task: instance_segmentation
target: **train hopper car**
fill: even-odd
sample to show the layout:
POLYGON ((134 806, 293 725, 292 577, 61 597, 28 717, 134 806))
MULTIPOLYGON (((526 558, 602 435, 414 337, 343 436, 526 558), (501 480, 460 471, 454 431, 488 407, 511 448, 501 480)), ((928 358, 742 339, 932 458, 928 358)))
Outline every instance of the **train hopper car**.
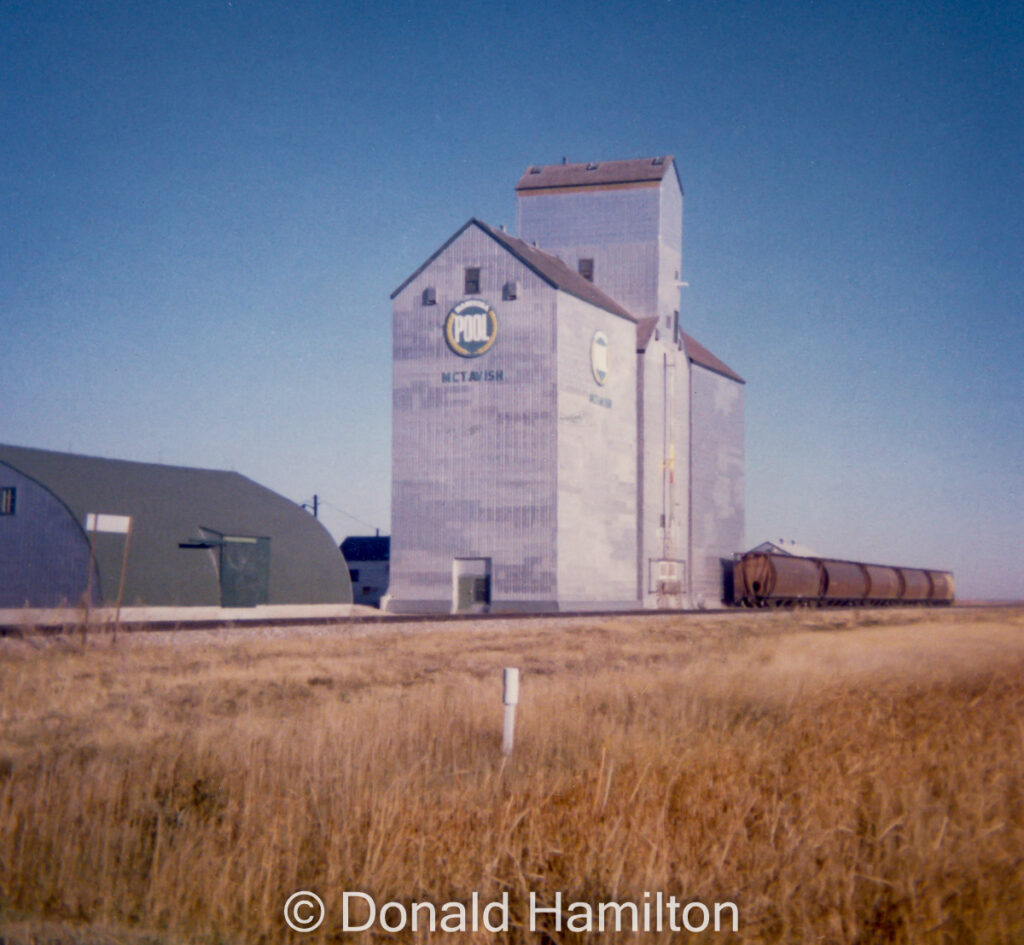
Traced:
POLYGON ((953 575, 949 572, 935 571, 840 560, 788 555, 761 551, 741 555, 734 564, 734 604, 755 607, 806 605, 829 606, 915 604, 945 605, 955 600, 953 575))

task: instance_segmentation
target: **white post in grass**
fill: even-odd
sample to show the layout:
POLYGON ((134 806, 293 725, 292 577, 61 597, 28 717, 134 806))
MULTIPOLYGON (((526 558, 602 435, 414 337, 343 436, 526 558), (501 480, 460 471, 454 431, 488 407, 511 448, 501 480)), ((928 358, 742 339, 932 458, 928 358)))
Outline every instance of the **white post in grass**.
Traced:
POLYGON ((503 672, 503 695, 504 715, 502 753, 507 757, 513 749, 515 717, 515 708, 518 702, 519 678, 519 669, 512 667, 506 667, 503 672))

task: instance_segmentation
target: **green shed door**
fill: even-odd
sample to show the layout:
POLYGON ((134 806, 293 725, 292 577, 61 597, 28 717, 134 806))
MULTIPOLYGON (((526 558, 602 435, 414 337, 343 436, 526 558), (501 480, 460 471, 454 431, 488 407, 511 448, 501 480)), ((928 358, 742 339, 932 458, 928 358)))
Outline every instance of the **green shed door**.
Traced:
POLYGON ((490 577, 461 576, 458 580, 458 586, 456 606, 456 612, 463 613, 478 610, 490 604, 490 577))
POLYGON ((220 575, 221 607, 250 607, 267 603, 269 598, 270 538, 258 538, 224 536, 220 548, 220 575))

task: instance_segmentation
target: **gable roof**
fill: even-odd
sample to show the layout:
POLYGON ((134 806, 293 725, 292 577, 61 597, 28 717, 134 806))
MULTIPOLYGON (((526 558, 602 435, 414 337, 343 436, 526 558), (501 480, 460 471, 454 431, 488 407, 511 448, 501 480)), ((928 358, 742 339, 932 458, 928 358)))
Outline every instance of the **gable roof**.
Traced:
POLYGON ((633 322, 637 320, 630 312, 588 280, 570 268, 558 257, 539 249, 533 245, 494 228, 475 218, 471 218, 401 284, 391 295, 392 300, 399 294, 469 228, 475 226, 510 253, 551 287, 565 292, 604 310, 633 322))
POLYGON ((536 191, 590 187, 612 187, 659 183, 671 167, 675 173, 678 184, 678 172, 672 155, 627 160, 531 166, 524 172, 516 186, 517 193, 526 195, 536 191))
POLYGON ((690 361, 737 382, 745 384, 745 380, 688 334, 682 333, 685 353, 690 361))

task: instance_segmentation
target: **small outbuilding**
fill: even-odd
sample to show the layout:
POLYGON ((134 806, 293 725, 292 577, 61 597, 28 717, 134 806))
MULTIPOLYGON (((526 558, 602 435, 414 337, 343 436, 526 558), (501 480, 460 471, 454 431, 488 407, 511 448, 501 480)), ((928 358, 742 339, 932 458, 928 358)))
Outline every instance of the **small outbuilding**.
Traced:
POLYGON ((380 607, 382 598, 388 590, 390 579, 390 537, 377 535, 373 536, 349 536, 341 543, 340 550, 348 565, 350 578, 352 585, 354 603, 374 607, 380 607))
POLYGON ((191 607, 195 606, 250 607, 266 604, 352 604, 352 591, 346 564, 328 531, 299 505, 237 473, 107 459, 0 444, 0 608, 50 608, 87 603, 97 606, 191 607))

